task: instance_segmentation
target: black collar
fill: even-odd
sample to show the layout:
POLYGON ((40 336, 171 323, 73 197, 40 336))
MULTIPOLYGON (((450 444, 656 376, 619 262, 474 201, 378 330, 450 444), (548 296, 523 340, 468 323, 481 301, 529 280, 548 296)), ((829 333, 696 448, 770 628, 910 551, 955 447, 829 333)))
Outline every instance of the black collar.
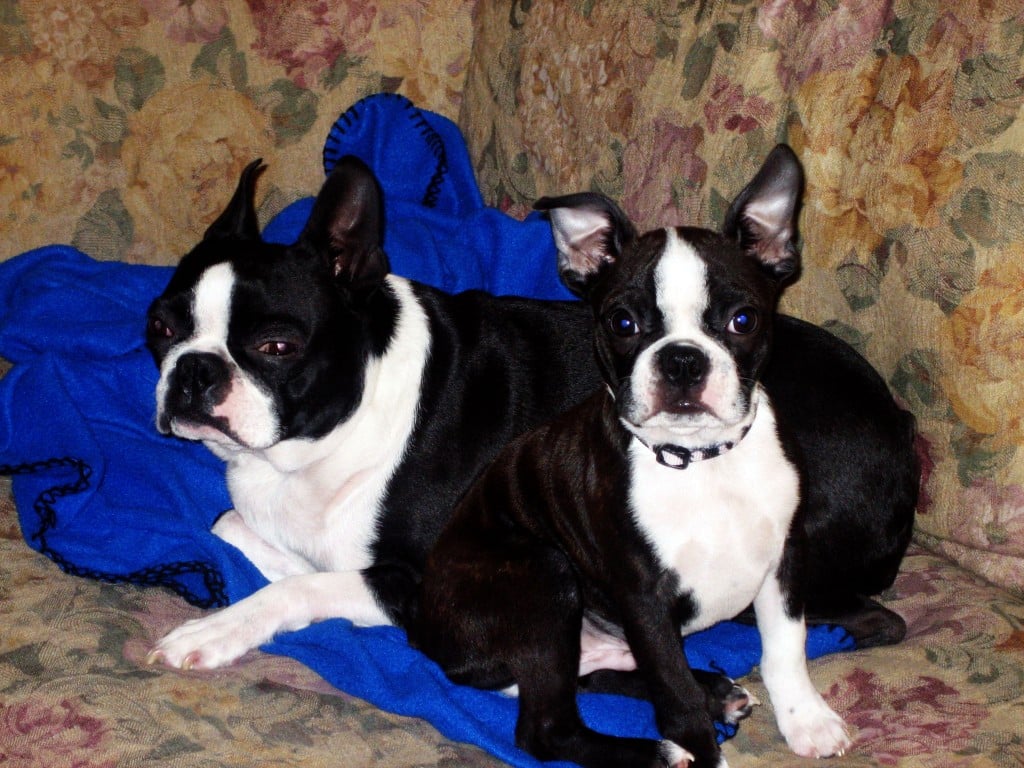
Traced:
POLYGON ((680 446, 666 443, 651 446, 643 443, 654 452, 657 462, 669 468, 684 470, 693 462, 701 461, 714 458, 719 456, 735 447, 749 432, 750 426, 744 428, 736 439, 699 448, 690 449, 680 446))

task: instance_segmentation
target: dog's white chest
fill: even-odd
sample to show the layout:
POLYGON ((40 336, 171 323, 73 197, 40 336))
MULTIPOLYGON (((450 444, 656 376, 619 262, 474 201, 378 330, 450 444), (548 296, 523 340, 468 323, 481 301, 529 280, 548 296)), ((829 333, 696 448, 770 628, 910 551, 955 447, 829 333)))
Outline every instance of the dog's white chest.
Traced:
POLYGON ((265 461, 240 462, 228 473, 235 508, 251 529, 275 548, 303 558, 315 571, 359 570, 371 565, 370 547, 384 478, 374 483, 374 478, 355 476, 340 483, 331 483, 328 478, 318 478, 315 470, 305 469, 292 473, 280 471, 265 461))
POLYGON ((784 456, 770 408, 762 407, 747 436, 735 448, 713 459, 692 463, 686 470, 670 469, 657 463, 652 452, 637 441, 631 446, 633 471, 631 497, 634 516, 664 566, 678 573, 681 591, 691 593, 699 612, 683 630, 690 633, 737 614, 748 606, 768 575, 778 567, 798 500, 799 488, 796 470, 784 456))

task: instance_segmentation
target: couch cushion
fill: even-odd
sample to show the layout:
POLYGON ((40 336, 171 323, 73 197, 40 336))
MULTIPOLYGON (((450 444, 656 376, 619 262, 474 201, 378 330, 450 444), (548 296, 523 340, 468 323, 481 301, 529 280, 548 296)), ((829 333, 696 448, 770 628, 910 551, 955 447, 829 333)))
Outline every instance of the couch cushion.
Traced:
POLYGON ((71 243, 97 258, 169 265, 198 239, 232 193, 241 168, 259 156, 268 162, 257 197, 264 222, 291 200, 316 192, 322 180, 321 147, 333 121, 355 101, 377 91, 399 91, 424 108, 456 116, 469 54, 473 0, 441 0, 423 3, 185 2, 109 0, 73 4, 46 0, 5 4, 0 19, 0 102, 4 116, 0 141, 0 259, 52 243, 71 243))

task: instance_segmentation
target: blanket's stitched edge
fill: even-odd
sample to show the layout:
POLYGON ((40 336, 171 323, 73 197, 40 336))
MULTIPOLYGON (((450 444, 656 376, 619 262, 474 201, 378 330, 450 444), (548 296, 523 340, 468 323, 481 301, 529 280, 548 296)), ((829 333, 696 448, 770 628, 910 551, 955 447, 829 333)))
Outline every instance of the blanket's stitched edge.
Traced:
POLYGON ((428 149, 437 161, 434 171, 424 193, 421 204, 428 208, 436 207, 444 180, 449 170, 446 147, 443 139, 413 102, 401 95, 385 93, 366 97, 355 103, 339 116, 329 131, 323 150, 323 163, 325 174, 329 174, 342 155, 339 145, 348 128, 361 118, 360 110, 368 100, 384 97, 395 99, 409 112, 409 116, 423 139, 428 149))
POLYGON ((58 516, 55 504, 63 497, 80 493, 90 489, 93 468, 84 460, 72 457, 62 457, 14 465, 0 465, 0 475, 27 475, 67 468, 77 472, 77 478, 71 482, 55 485, 41 492, 34 501, 33 508, 39 519, 39 528, 25 536, 37 542, 39 551, 51 560, 65 573, 109 583, 129 583, 147 587, 154 586, 167 587, 192 604, 202 608, 223 607, 229 603, 222 574, 209 563, 201 561, 183 561, 146 568, 126 574, 118 574, 84 568, 70 561, 47 544, 47 534, 57 525, 58 516), (199 595, 175 578, 192 573, 200 575, 207 590, 207 596, 199 595))

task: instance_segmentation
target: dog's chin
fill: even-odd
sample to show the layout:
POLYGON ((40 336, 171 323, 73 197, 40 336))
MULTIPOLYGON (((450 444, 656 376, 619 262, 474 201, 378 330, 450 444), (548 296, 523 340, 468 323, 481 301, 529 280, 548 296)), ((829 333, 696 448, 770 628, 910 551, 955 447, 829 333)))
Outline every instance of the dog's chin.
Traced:
POLYGON ((749 426, 753 415, 751 409, 740 409, 726 416, 721 415, 704 402, 673 403, 668 407, 653 407, 627 410, 620 415, 627 429, 648 445, 670 444, 691 449, 700 449, 710 445, 734 440, 749 426))

